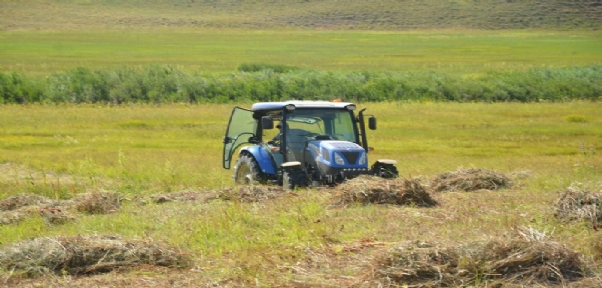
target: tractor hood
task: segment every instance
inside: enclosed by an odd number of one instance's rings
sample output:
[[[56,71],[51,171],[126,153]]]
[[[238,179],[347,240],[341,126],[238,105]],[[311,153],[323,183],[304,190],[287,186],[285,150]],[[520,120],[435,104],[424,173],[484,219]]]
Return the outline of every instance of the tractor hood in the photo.
[[[367,158],[365,149],[361,146],[353,142],[332,140],[317,140],[308,142],[308,148],[316,158],[317,162],[321,162],[331,167],[344,168],[360,168],[367,167]]]

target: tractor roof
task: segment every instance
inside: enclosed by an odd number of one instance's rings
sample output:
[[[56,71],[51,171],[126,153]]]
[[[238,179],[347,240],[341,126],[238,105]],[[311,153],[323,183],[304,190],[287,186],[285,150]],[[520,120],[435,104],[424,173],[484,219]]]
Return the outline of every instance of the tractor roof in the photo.
[[[256,103],[252,105],[252,111],[271,111],[283,109],[286,106],[291,104],[298,108],[330,108],[341,109],[353,104],[349,102],[340,102],[318,101],[310,101],[294,100],[289,101],[279,102],[262,102]]]

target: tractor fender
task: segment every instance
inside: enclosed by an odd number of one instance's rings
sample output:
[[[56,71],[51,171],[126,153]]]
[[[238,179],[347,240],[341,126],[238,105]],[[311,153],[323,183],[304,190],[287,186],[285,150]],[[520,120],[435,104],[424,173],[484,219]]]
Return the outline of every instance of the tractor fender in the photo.
[[[253,156],[259,165],[262,172],[266,174],[276,174],[276,170],[273,162],[270,155],[263,147],[259,146],[247,146],[240,149],[240,153],[244,153],[242,152],[245,151]]]

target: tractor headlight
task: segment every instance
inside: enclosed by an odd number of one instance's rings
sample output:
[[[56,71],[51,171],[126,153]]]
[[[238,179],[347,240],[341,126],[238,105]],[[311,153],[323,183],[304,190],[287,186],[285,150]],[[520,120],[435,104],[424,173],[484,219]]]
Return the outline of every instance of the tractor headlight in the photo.
[[[338,153],[334,153],[334,155],[335,163],[339,165],[345,165],[345,161],[342,156]]]
[[[366,153],[362,153],[359,159],[358,164],[360,165],[364,165],[368,162],[367,161]]]

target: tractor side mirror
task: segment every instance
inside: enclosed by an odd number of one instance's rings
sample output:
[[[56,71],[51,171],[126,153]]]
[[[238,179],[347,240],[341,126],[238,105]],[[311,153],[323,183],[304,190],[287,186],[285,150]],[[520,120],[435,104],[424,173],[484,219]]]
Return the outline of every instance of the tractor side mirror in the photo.
[[[372,117],[369,117],[368,122],[368,126],[370,130],[376,130],[377,126],[377,120],[374,116],[370,116]]]
[[[274,129],[274,121],[272,117],[270,116],[263,116],[261,119],[261,123],[262,129],[266,130],[273,129]]]

